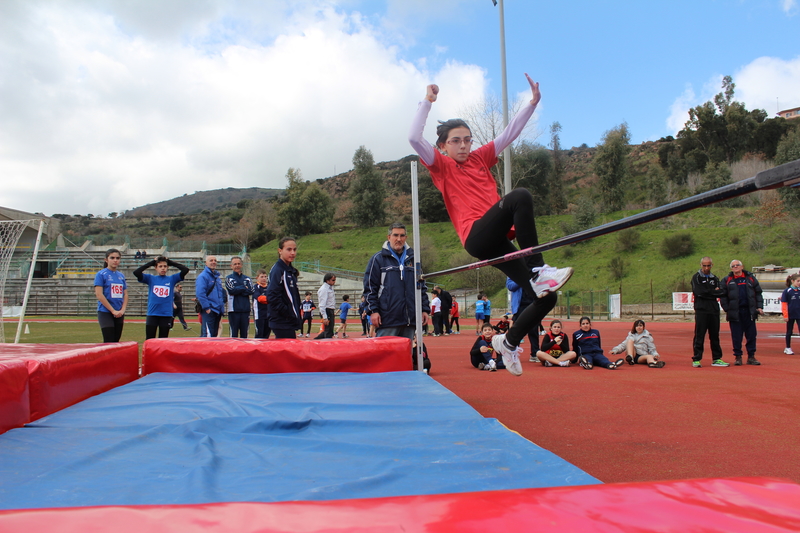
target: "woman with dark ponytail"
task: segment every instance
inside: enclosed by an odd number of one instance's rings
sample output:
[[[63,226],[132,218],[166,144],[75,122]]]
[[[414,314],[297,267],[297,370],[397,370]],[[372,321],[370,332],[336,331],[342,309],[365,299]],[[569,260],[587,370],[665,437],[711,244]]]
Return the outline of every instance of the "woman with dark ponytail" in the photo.
[[[121,252],[116,249],[108,249],[105,255],[104,268],[96,274],[94,284],[95,294],[98,301],[97,309],[98,321],[100,325],[104,343],[119,342],[122,334],[124,323],[124,316],[128,301],[127,285],[123,274],[118,271],[121,259]]]

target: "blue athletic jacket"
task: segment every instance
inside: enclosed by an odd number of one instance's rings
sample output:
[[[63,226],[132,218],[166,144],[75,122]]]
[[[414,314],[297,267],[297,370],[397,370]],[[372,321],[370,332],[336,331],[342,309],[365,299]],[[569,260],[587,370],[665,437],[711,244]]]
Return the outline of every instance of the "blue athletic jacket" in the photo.
[[[415,326],[415,296],[416,284],[413,254],[413,249],[406,245],[402,256],[397,256],[391,249],[387,240],[381,250],[369,259],[364,278],[364,291],[367,301],[366,313],[370,315],[375,312],[379,313],[381,318],[381,327]],[[424,282],[420,288],[422,300],[422,311],[426,313],[431,312],[426,287]]]
[[[243,312],[249,314],[251,306],[250,300],[250,296],[254,294],[255,289],[251,279],[246,275],[233,272],[225,277],[225,287],[229,295],[228,302],[228,312]]]
[[[302,315],[300,310],[301,300],[297,284],[297,271],[291,264],[287,265],[283,260],[279,259],[270,270],[267,292],[269,320],[268,324],[271,329],[289,329],[296,330],[302,327]]]
[[[204,312],[209,308],[214,312],[221,315],[224,313],[224,301],[223,290],[219,272],[206,267],[198,276],[196,280],[196,297]]]

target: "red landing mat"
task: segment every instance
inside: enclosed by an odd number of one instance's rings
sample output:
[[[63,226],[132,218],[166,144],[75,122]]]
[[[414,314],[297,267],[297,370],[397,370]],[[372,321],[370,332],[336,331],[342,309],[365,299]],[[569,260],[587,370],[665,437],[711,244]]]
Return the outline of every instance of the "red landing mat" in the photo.
[[[10,368],[1,373],[11,372],[10,367],[21,364],[27,369],[25,374],[14,370],[14,384],[9,386],[18,391],[16,395],[21,400],[22,389],[27,388],[29,418],[21,423],[38,419],[95,395],[138,379],[138,342],[109,344],[28,344],[0,345],[0,366]],[[6,417],[5,409],[0,409],[0,420]],[[8,392],[0,392],[0,398],[5,398]],[[0,421],[0,429],[9,429],[3,426]],[[2,379],[12,379],[10,375]],[[14,426],[22,425],[16,422]]]
[[[164,339],[150,339],[145,342],[143,353],[143,375],[158,372],[181,373],[280,373],[303,372],[357,372],[366,373],[404,371],[412,370],[411,348],[410,339],[395,337],[382,337],[345,340],[255,339],[222,338]]]
[[[246,533],[397,532],[476,533],[530,531],[559,533],[575,531],[590,532],[674,532],[696,531],[736,533],[769,532],[795,532],[800,530],[800,486],[787,481],[765,478],[736,478],[551,488],[314,502],[254,503],[230,503],[195,505],[72,508],[0,511],[0,531],[57,532],[113,531],[117,533],[163,532],[189,533],[227,532]]]
[[[27,367],[24,361],[18,360],[6,360],[0,359],[0,434],[14,427],[19,427],[30,421],[30,407],[28,377]]]

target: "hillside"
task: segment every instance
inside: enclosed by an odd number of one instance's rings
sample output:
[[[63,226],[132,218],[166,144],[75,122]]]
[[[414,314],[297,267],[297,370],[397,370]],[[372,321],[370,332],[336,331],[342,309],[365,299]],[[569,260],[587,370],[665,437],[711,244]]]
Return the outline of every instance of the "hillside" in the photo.
[[[727,273],[729,260],[740,259],[747,269],[768,264],[775,264],[787,267],[800,267],[800,235],[795,222],[774,218],[762,208],[750,207],[737,208],[707,207],[637,227],[638,244],[628,251],[622,250],[620,232],[545,253],[545,261],[556,266],[574,266],[576,273],[565,289],[574,297],[590,296],[587,291],[623,292],[623,304],[650,303],[652,282],[652,302],[671,302],[671,292],[689,290],[688,280],[698,268],[701,256],[710,255],[715,261],[714,272],[721,276]],[[322,265],[358,271],[363,271],[370,256],[378,250],[385,238],[385,228],[349,230],[322,235],[312,235],[299,238],[297,261],[319,261]],[[422,258],[424,272],[431,272],[466,264],[474,261],[464,252],[450,223],[421,224]],[[492,267],[432,280],[450,289],[489,290],[492,294],[500,290],[505,279]],[[676,259],[665,259],[662,250],[663,239],[682,233],[690,234],[695,250],[687,256]],[[566,215],[537,217],[537,224],[541,242],[548,242],[564,235],[560,227],[572,217]],[[268,266],[275,262],[277,243],[273,241],[250,253],[253,261]],[[597,219],[598,225],[633,214],[639,211],[622,211]],[[614,277],[610,264],[615,258],[622,261],[623,275],[621,279]]]
[[[175,198],[134,208],[125,212],[123,216],[128,218],[143,217],[157,217],[198,214],[205,210],[212,211],[226,207],[231,207],[243,200],[254,200],[269,199],[283,193],[283,189],[269,189],[253,187],[243,189],[229,188],[206,191],[198,191]]]

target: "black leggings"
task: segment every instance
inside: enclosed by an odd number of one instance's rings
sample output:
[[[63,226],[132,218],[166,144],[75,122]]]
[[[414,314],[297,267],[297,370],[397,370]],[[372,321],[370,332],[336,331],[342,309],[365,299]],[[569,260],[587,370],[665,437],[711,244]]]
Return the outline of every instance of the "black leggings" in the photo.
[[[100,311],[98,311],[98,320],[103,338],[103,342],[105,343],[120,342],[124,324],[124,316],[118,317],[114,317],[111,313]]]
[[[794,327],[796,321],[798,325],[798,331],[800,334],[800,319],[788,319],[785,339],[786,347],[789,348],[791,344],[791,340],[792,334]]]
[[[149,339],[156,338],[156,334],[158,331],[158,338],[167,338],[169,335],[169,331],[172,324],[172,317],[158,316],[147,316],[145,328],[146,334],[146,340]]]
[[[519,188],[512,191],[487,210],[483,217],[474,223],[465,242],[465,250],[471,255],[481,260],[490,259],[518,251],[516,247],[506,236],[513,225],[516,232],[516,238],[521,250],[539,245],[533,206],[533,197],[527,189]],[[518,346],[525,335],[540,323],[555,305],[558,296],[552,293],[537,299],[530,283],[533,268],[543,266],[545,261],[540,253],[494,265],[521,287],[529,297],[534,298],[534,302],[524,310],[506,335],[506,341],[513,346]]]

